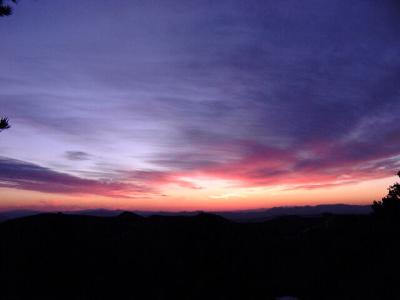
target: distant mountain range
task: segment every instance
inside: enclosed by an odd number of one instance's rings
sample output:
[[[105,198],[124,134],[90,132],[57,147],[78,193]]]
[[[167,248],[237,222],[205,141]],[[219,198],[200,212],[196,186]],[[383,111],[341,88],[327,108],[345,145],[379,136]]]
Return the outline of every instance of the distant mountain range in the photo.
[[[316,300],[357,299],[400,299],[400,288],[398,281],[400,242],[400,220],[372,214],[359,214],[368,212],[368,206],[325,205],[310,207],[291,207],[245,212],[226,212],[219,215],[207,213],[154,214],[145,216],[132,212],[121,212],[115,216],[118,212],[104,210],[80,211],[82,215],[63,213],[45,213],[16,219],[0,223],[0,265],[1,299],[50,299],[65,300],[92,299],[96,300],[113,299],[135,300],[140,299],[177,300],[235,300],[250,299],[255,300],[300,299]],[[248,223],[229,221],[224,215],[242,221],[254,221]],[[265,218],[276,216],[280,216],[261,222]]]
[[[367,205],[328,204],[327,205],[305,206],[288,206],[276,207],[268,209],[263,209],[235,211],[211,212],[233,221],[242,222],[260,222],[272,219],[281,216],[293,215],[302,216],[318,216],[324,214],[368,214],[372,212],[371,207]],[[83,215],[105,217],[114,217],[125,212],[121,210],[91,209],[93,210],[67,211],[63,211],[64,214]],[[12,210],[8,211],[0,212],[0,222],[12,219],[43,213],[42,211],[28,210]],[[171,216],[190,216],[197,215],[199,211],[168,212],[146,211],[134,211],[134,213],[146,217],[154,215]]]

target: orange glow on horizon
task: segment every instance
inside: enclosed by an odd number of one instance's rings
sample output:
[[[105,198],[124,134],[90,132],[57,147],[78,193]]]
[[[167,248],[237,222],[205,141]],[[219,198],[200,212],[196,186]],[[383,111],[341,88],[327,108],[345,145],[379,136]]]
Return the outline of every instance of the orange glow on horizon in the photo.
[[[267,208],[282,206],[311,205],[340,203],[355,204],[369,204],[374,200],[379,199],[385,195],[388,187],[395,181],[393,177],[367,181],[348,185],[310,189],[290,189],[282,185],[267,187],[235,187],[233,181],[227,180],[220,180],[204,177],[197,177],[191,178],[183,177],[182,179],[195,185],[197,187],[186,187],[170,184],[164,186],[159,194],[127,198],[90,195],[60,195],[9,189],[0,190],[1,203],[0,210],[19,209],[34,209],[46,211],[54,211],[92,209],[98,208],[146,211],[195,211],[199,210],[208,211],[239,210]]]

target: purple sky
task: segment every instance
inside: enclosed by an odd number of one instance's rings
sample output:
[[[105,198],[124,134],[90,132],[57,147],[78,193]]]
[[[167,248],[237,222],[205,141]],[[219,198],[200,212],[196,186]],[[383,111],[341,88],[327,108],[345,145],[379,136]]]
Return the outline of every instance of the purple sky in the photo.
[[[49,199],[57,194],[61,206],[68,206],[69,194],[76,195],[74,206],[84,197],[123,198],[126,207],[153,207],[168,208],[168,203],[182,202],[181,208],[229,207],[229,201],[240,201],[242,207],[260,205],[267,207],[277,199],[283,199],[281,204],[292,203],[296,194],[284,195],[287,190],[299,190],[307,198],[305,191],[349,187],[349,194],[338,191],[335,201],[359,201],[351,187],[359,182],[391,177],[400,166],[400,4],[398,0],[210,1],[169,1],[87,0],[77,1],[45,0],[35,1],[25,0],[16,5],[14,15],[0,19],[0,114],[10,117],[13,128],[0,134],[0,196],[4,199],[0,207],[23,206],[30,199]],[[188,194],[204,199],[203,204],[182,199]],[[85,206],[104,206],[104,202],[94,202]],[[387,181],[377,187],[384,192]],[[222,198],[226,201],[216,205],[212,202]],[[211,188],[213,180],[221,184]]]

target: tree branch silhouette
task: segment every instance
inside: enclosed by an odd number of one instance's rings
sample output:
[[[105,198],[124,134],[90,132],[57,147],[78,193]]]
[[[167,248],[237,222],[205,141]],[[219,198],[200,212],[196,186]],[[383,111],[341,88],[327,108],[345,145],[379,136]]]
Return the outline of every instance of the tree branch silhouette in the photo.
[[[375,214],[378,215],[387,217],[392,218],[400,217],[400,183],[396,182],[396,183],[389,187],[388,190],[388,194],[384,197],[383,197],[381,201],[374,201],[372,205],[372,208]],[[400,177],[400,171],[396,174]]]
[[[3,17],[12,15],[13,11],[13,9],[11,5],[6,3],[11,2],[15,4],[17,3],[17,0],[8,0],[10,1],[4,0],[0,0],[0,17]]]
[[[12,126],[9,123],[9,121],[7,117],[3,117],[1,118],[0,119],[0,132],[6,129],[8,129]]]

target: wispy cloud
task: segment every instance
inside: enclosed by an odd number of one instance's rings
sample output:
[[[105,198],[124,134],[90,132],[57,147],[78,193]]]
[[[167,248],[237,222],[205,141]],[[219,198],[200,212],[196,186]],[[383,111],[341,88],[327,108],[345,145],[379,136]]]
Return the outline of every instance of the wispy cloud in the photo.
[[[65,154],[65,156],[68,160],[77,161],[89,160],[91,156],[90,154],[82,151],[66,151]]]
[[[74,194],[93,194],[114,197],[127,197],[135,194],[149,192],[146,188],[126,183],[111,181],[86,179],[64,173],[59,172],[31,163],[4,157],[0,157],[0,187],[4,187],[25,190],[37,191],[47,193]]]

